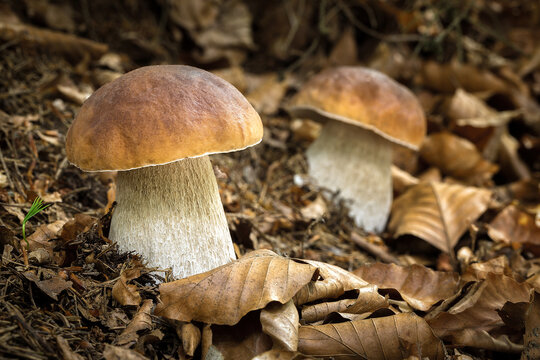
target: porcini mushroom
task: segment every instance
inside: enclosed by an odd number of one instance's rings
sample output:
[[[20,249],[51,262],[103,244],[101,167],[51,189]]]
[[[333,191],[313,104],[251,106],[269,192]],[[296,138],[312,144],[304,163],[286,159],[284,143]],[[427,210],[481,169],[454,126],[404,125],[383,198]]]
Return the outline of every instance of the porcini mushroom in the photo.
[[[350,215],[358,226],[368,231],[379,232],[384,229],[389,213],[392,200],[391,168],[392,156],[392,144],[396,144],[417,150],[425,135],[426,125],[424,113],[416,97],[406,88],[387,76],[377,71],[361,67],[339,67],[326,70],[316,75],[305,84],[294,98],[288,111],[295,118],[308,118],[325,122],[320,135],[309,147],[306,154],[308,162],[310,175],[317,184],[339,194],[338,199],[343,199],[348,203]]]
[[[69,130],[66,139],[66,150],[69,161],[85,171],[107,171],[118,170],[117,187],[117,205],[113,214],[109,236],[124,251],[133,251],[141,255],[150,266],[165,268],[172,267],[174,276],[185,277],[210,270],[236,259],[215,176],[208,155],[245,149],[261,141],[263,129],[259,115],[238,90],[224,80],[210,73],[193,67],[179,65],[145,66],[130,72],[99,89],[86,100]]]

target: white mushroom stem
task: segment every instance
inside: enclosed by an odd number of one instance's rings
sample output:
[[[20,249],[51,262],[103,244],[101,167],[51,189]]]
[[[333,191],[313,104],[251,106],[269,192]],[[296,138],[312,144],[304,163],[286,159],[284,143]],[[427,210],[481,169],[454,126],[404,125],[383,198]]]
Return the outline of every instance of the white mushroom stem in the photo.
[[[117,242],[121,251],[133,251],[141,255],[149,266],[163,268],[172,267],[174,277],[181,278],[204,272],[225,264],[235,259],[234,249],[212,166],[208,156],[186,159],[160,166],[154,166],[119,172],[117,180],[117,205],[113,214],[110,231],[110,239]]]
[[[316,183],[320,186],[339,193],[337,200],[344,200],[349,209],[349,214],[358,226],[368,231],[379,232],[384,229],[389,213],[392,200],[391,166],[392,154],[392,146],[389,141],[370,131],[338,121],[329,120],[322,129],[321,134],[307,150],[307,158],[309,166],[309,173]]]

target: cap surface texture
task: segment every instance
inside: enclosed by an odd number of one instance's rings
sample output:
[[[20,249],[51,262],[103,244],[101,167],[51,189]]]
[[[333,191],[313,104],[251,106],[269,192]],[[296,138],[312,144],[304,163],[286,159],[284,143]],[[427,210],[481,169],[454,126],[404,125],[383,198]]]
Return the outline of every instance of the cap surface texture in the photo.
[[[426,124],[425,117],[422,107],[413,93],[405,87],[386,75],[377,71],[361,67],[339,67],[325,70],[310,79],[295,96],[288,110],[294,117],[305,117],[323,121],[331,119],[340,121],[368,129],[393,142],[416,150],[424,139],[426,131]]]
[[[238,150],[257,144],[262,138],[263,127],[259,115],[236,88],[224,80],[204,70],[182,65],[160,65],[139,68],[124,75],[94,92],[84,103],[68,132],[66,140],[66,150],[69,161],[83,170],[91,171],[124,170],[169,163],[184,158]]]

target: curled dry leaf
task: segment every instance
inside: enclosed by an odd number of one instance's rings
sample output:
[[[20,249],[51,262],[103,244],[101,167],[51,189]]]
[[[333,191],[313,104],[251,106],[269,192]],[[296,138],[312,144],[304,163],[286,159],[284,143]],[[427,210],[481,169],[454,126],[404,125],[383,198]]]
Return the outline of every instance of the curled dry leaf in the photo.
[[[277,74],[267,74],[265,75],[260,75],[259,84],[245,96],[253,106],[259,113],[268,114],[275,114],[279,109],[280,104],[289,86],[289,78],[280,79]],[[254,77],[256,75],[252,75],[250,78]]]
[[[198,327],[197,327],[191,323],[182,324],[180,329],[176,329],[182,342],[183,349],[185,353],[190,356],[193,356],[197,348],[201,341],[201,332]]]
[[[275,302],[269,304],[261,311],[260,318],[263,332],[270,336],[273,341],[273,349],[279,349],[293,352],[297,350],[298,338],[299,314],[292,300],[290,300],[285,304]]]
[[[498,215],[488,226],[488,233],[491,238],[496,241],[501,241],[507,243],[514,243],[521,244],[526,248],[531,251],[537,256],[540,256],[540,227],[535,223],[535,219],[528,214],[520,210],[514,205],[509,205],[502,211]]]
[[[147,299],[141,305],[133,319],[116,340],[116,345],[125,345],[130,343],[134,343],[138,340],[138,336],[137,332],[141,330],[148,329],[152,328],[152,322],[150,314],[153,306],[153,300]]]
[[[426,319],[437,335],[441,337],[458,333],[465,329],[482,330],[489,331],[504,324],[497,310],[502,309],[506,302],[516,303],[529,301],[530,287],[527,283],[519,283],[509,277],[502,275],[488,274],[485,280],[472,285],[468,290],[465,296],[445,312],[438,313],[432,317],[428,315]]]
[[[523,349],[523,345],[514,343],[505,335],[497,338],[491,335],[486,331],[482,330],[464,329],[464,330],[453,333],[451,337],[452,338],[451,343],[456,346],[471,347],[500,352],[511,353],[520,353]]]
[[[377,285],[380,288],[391,288],[396,289],[407,303],[417,310],[426,311],[430,309],[432,305],[455,294],[459,286],[459,277],[457,273],[441,272],[432,270],[422,265],[413,265],[404,267],[393,264],[374,263],[374,264],[363,266],[353,272],[369,283]]]
[[[510,276],[512,275],[512,271],[509,265],[508,259],[504,256],[500,256],[484,262],[474,262],[466,266],[466,267],[462,273],[462,282],[482,280],[486,279],[488,274],[493,274]]]
[[[532,300],[527,311],[526,316],[525,328],[524,343],[525,348],[522,354],[521,359],[536,359],[540,358],[540,348],[538,345],[540,342],[540,295],[538,292],[534,292],[532,298]]]
[[[156,315],[187,322],[192,320],[215,324],[234,325],[246,314],[251,311],[264,308],[268,303],[275,301],[286,303],[313,278],[316,268],[308,264],[301,264],[290,259],[283,258],[268,250],[260,250],[251,253],[236,261],[204,273],[160,285],[159,289],[161,301],[154,310]]]
[[[355,299],[346,299],[330,302],[325,302],[317,304],[304,306],[302,309],[302,320],[308,323],[310,323],[322,320],[327,316],[334,312],[342,314],[350,314],[363,315],[367,314],[366,317],[378,309],[389,307],[388,300],[377,292],[377,287],[373,285],[371,286],[367,286],[360,289],[358,297]]]
[[[477,219],[486,209],[491,197],[490,190],[471,187],[467,187],[455,184],[431,183],[421,183],[411,188],[394,202],[392,209],[391,217],[388,227],[396,237],[405,234],[410,234],[418,237],[428,242],[432,245],[445,252],[451,252],[456,243],[471,223]]]
[[[411,313],[364,320],[357,320],[343,323],[311,326],[301,326],[299,330],[299,352],[306,355],[335,357],[341,359],[356,359],[360,358],[374,360],[382,359],[386,360],[401,359],[414,355],[420,358],[439,359],[444,359],[444,348],[442,343],[435,335],[427,323],[421,318]]]
[[[137,286],[133,284],[127,284],[127,282],[137,278],[141,276],[140,269],[136,268],[134,269],[129,269],[122,272],[119,279],[117,281],[113,286],[112,291],[112,296],[119,304],[124,305],[139,305],[141,301],[141,297],[137,289]]]
[[[361,289],[369,284],[352,273],[345,270],[337,266],[313,260],[301,259],[302,262],[312,265],[318,269],[321,280],[310,282],[295,295],[294,300],[296,305],[300,305],[320,299],[330,299],[340,297],[345,291]]]
[[[474,184],[481,185],[488,181],[498,169],[498,166],[487,161],[482,156],[477,150],[474,144],[467,140],[459,137],[447,132],[441,132],[428,136],[425,140],[420,151],[421,157],[428,163],[440,169],[443,173],[462,180],[470,184]]]

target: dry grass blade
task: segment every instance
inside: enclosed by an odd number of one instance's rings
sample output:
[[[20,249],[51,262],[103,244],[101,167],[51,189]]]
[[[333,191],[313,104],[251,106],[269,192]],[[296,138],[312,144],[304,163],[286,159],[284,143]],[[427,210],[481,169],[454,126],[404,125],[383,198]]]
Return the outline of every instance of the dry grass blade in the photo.
[[[356,359],[360,358],[374,360],[382,359],[386,360],[401,359],[414,355],[420,358],[439,359],[444,359],[444,350],[442,342],[434,335],[432,330],[423,319],[410,313],[386,317],[332,324],[312,326],[301,326],[299,332],[299,351],[305,355],[333,357],[339,359]]]
[[[364,266],[353,272],[370,283],[376,285],[380,288],[391,288],[396,289],[407,303],[417,310],[427,311],[434,304],[439,301],[451,297],[458,289],[459,277],[457,273],[438,272],[420,265],[415,265],[404,267],[393,264],[387,264],[377,263]]]
[[[155,309],[155,314],[161,316],[182,321],[200,321],[213,324],[234,325],[246,314],[251,311],[264,308],[271,301],[286,303],[302,288],[311,281],[317,269],[311,265],[303,264],[278,256],[272,252],[263,250],[254,252],[234,262],[201,274],[196,275],[169,283],[162,284],[159,289],[161,301]]]
[[[455,184],[432,183],[421,183],[410,189],[393,203],[391,218],[388,227],[396,237],[407,233],[423,239],[444,252],[451,252],[456,243],[471,223],[479,217],[486,209],[491,196],[491,190],[463,186]]]
[[[498,166],[487,161],[482,156],[478,151],[473,143],[465,139],[459,137],[447,132],[433,134],[426,138],[420,151],[421,157],[428,163],[440,169],[443,173],[462,180],[472,185],[482,185],[488,181],[498,169]]]

